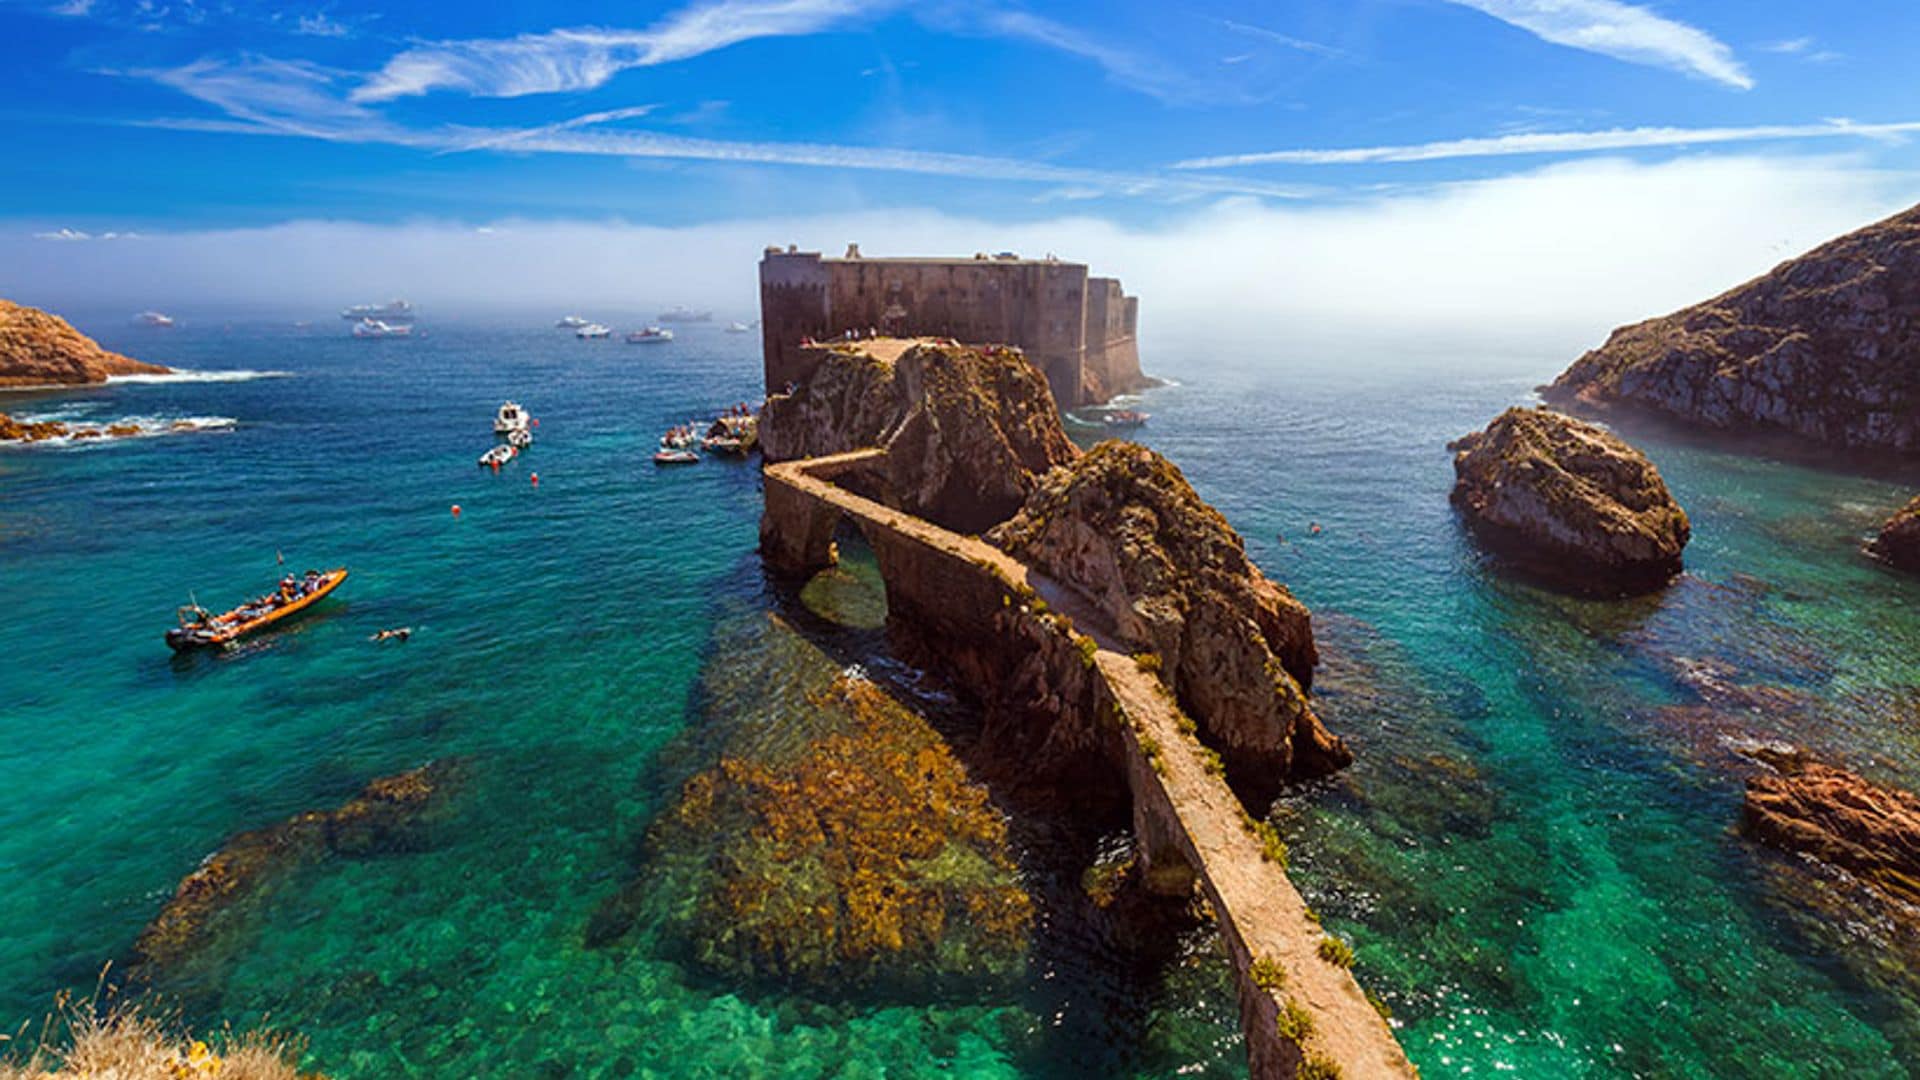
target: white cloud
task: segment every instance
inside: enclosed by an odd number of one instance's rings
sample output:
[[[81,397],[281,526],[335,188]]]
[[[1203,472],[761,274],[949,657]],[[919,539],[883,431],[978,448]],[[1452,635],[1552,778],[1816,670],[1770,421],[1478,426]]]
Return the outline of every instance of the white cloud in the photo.
[[[71,17],[84,17],[90,14],[95,4],[95,0],[64,0],[49,9],[50,13],[60,16]]]
[[[0,294],[53,307],[176,306],[185,301],[327,312],[362,295],[407,295],[433,313],[595,310],[639,316],[669,302],[697,303],[746,316],[756,303],[755,265],[765,244],[794,242],[831,252],[857,240],[869,254],[965,253],[980,250],[1054,251],[1120,277],[1142,298],[1142,326],[1150,367],[1178,374],[1181,352],[1170,343],[1255,335],[1283,325],[1287,333],[1259,354],[1277,356],[1310,340],[1391,344],[1370,354],[1390,363],[1423,342],[1461,357],[1524,350],[1548,376],[1615,326],[1702,300],[1811,246],[1898,209],[1915,196],[1916,176],[1875,172],[1849,160],[1724,157],[1646,165],[1590,160],[1492,180],[1336,205],[1267,205],[1235,199],[1195,208],[1154,228],[1130,228],[1066,209],[1051,219],[1012,223],[919,210],[751,218],[676,228],[610,221],[393,223],[299,222],[269,228],[152,235],[136,245],[38,244],[20,232],[0,236]]]
[[[1749,89],[1755,84],[1727,45],[1703,30],[1663,17],[1646,7],[1614,0],[1447,0],[1474,9],[1525,30],[1549,42],[1634,63],[1664,67],[1740,89]]]
[[[1320,43],[1277,32],[1260,26],[1229,20],[1221,20],[1221,24],[1233,31],[1293,50],[1331,58],[1342,58],[1349,55],[1343,50]]]
[[[63,227],[56,230],[35,232],[31,236],[37,240],[64,242],[109,241],[139,238],[139,234],[128,231],[111,231],[95,234],[67,227]]]
[[[303,35],[325,37],[344,37],[349,35],[350,29],[347,25],[330,17],[325,12],[318,12],[308,15],[298,15],[296,22],[296,32]]]
[[[1765,43],[1759,46],[1762,51],[1783,54],[1798,54],[1806,52],[1816,43],[1812,37],[1801,37],[1797,38]]]
[[[1103,42],[1074,27],[1023,11],[987,11],[978,17],[978,27],[991,34],[1028,41],[1093,61],[1114,82],[1163,101],[1185,102],[1211,97],[1211,93],[1191,80],[1180,70],[1152,56]]]
[[[1814,124],[1705,128],[1648,127],[1587,132],[1531,132],[1413,144],[1352,148],[1278,150],[1196,158],[1175,163],[1179,169],[1209,169],[1267,164],[1334,165],[1423,162],[1450,159],[1544,154],[1582,154],[1642,148],[1697,146],[1747,142],[1839,138],[1894,139],[1920,131],[1920,121],[1867,124],[1838,120]]]
[[[474,96],[499,97],[592,89],[624,70],[682,60],[755,38],[816,33],[848,18],[880,7],[891,0],[717,0],[678,11],[645,30],[582,28],[556,30],[512,38],[437,42],[414,47],[396,56],[352,93],[354,101],[377,102],[439,90],[457,90]]]

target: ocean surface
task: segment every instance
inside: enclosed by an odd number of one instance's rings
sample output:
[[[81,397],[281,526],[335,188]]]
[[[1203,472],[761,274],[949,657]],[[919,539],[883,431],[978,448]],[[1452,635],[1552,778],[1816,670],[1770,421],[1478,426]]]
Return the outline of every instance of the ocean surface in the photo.
[[[460,780],[428,843],[371,857],[324,857],[292,870],[225,924],[218,945],[164,988],[197,1025],[272,1023],[310,1039],[307,1064],[332,1076],[1235,1076],[1245,1070],[1225,966],[1205,931],[1144,950],[1091,933],[1074,914],[1076,866],[1043,829],[1013,828],[1041,910],[1026,976],[969,992],[836,994],[729,981],[689,964],[665,922],[594,942],[594,913],[635,877],[640,840],[686,778],[742,739],[777,738],[782,710],[849,663],[886,669],[873,571],[856,550],[830,588],[849,628],[828,646],[779,631],[793,597],[765,581],[755,557],[758,469],[726,460],[660,471],[647,458],[661,429],[758,395],[758,338],[695,324],[668,347],[635,348],[539,327],[427,322],[418,341],[355,341],[335,322],[132,327],[117,316],[76,322],[110,347],[198,374],[73,391],[0,395],[0,410],[32,418],[194,420],[201,430],[90,445],[0,449],[0,1027],[36,1020],[62,987],[91,988],[194,867],[230,834],[343,803],[369,780],[438,759],[458,761]],[[1413,366],[1364,355],[1163,335],[1144,342],[1148,367],[1178,382],[1145,396],[1145,433],[1244,534],[1255,560],[1313,607],[1326,658],[1319,708],[1360,755],[1350,772],[1287,796],[1277,811],[1307,898],[1357,950],[1356,974],[1391,1006],[1401,1040],[1426,1076],[1901,1077],[1920,1059],[1920,984],[1894,930],[1812,867],[1756,849],[1737,833],[1745,740],[1786,738],[1870,776],[1920,789],[1920,589],[1859,557],[1859,542],[1920,478],[1851,476],[1636,432],[1695,523],[1686,578],[1658,597],[1618,603],[1573,602],[1503,579],[1465,543],[1448,507],[1449,441],[1528,397],[1567,357],[1444,356]],[[268,588],[285,567],[348,565],[351,580],[307,620],[227,655],[174,659],[160,636],[189,597],[219,609]],[[496,406],[511,397],[541,420],[534,449],[496,475],[476,467]],[[416,628],[403,646],[367,640],[394,625]]]

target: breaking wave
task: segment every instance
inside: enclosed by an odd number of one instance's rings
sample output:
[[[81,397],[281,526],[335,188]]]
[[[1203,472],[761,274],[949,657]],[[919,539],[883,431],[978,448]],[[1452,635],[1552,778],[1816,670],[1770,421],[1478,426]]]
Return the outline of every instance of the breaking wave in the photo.
[[[292,371],[237,369],[231,370],[206,370],[177,369],[164,374],[137,374],[108,376],[107,383],[112,384],[217,383],[250,381],[260,379],[292,377]]]

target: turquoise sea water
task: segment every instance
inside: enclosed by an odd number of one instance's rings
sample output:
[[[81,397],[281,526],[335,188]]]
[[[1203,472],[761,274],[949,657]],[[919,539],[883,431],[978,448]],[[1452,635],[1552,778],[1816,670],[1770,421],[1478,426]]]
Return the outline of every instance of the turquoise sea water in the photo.
[[[81,447],[0,449],[0,876],[0,1017],[37,1017],[57,987],[89,985],[223,836],[345,801],[369,779],[447,756],[467,763],[449,810],[420,851],[320,861],[277,883],[168,991],[197,1022],[270,1020],[311,1038],[310,1064],[334,1076],[1233,1075],[1243,1067],[1227,981],[1204,933],[1144,950],[1091,933],[1073,912],[1071,846],[1015,827],[1042,910],[1027,979],[973,994],[823,995],[722,981],[689,967],[659,926],[589,946],[593,912],[634,877],[640,836],[683,779],[735,740],[777,730],[782,703],[853,661],[884,667],[884,645],[857,625],[826,641],[781,633],[766,613],[792,605],[757,569],[757,471],[721,461],[659,472],[646,459],[659,429],[758,393],[757,338],[690,326],[665,349],[577,341],[557,331],[437,324],[422,341],[351,342],[337,326],[187,325],[165,334],[81,319],[107,345],[184,369],[285,374],[3,397],[0,412],[75,417],[231,417],[233,429]],[[1611,605],[1563,600],[1499,578],[1463,542],[1447,508],[1448,440],[1480,425],[1559,367],[1557,356],[1442,364],[1419,374],[1354,358],[1170,338],[1148,342],[1149,364],[1181,382],[1149,396],[1150,436],[1243,531],[1258,562],[1314,606],[1328,657],[1321,708],[1361,755],[1356,768],[1282,803],[1299,882],[1331,927],[1355,940],[1360,977],[1392,1004],[1404,1043],[1427,1076],[1903,1076],[1920,1050],[1920,990],[1889,956],[1886,926],[1805,916],[1810,873],[1739,838],[1740,737],[1788,737],[1874,776],[1920,788],[1920,587],[1861,560],[1857,542],[1916,482],[1833,474],[1636,433],[1695,520],[1687,578],[1659,598]],[[218,607],[265,588],[278,550],[292,566],[347,564],[354,577],[316,616],[230,656],[174,661],[159,635],[189,591]],[[541,417],[538,445],[496,477],[475,467],[495,405],[511,396]],[[844,606],[872,608],[872,578],[855,557]],[[405,646],[368,644],[375,628],[416,626]]]

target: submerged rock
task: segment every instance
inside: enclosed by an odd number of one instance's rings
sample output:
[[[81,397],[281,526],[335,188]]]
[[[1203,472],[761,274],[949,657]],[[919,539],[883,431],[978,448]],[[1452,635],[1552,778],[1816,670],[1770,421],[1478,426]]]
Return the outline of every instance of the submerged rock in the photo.
[[[729,756],[684,784],[678,801],[649,831],[652,872],[613,905],[634,904],[634,889],[671,904],[665,916],[689,943],[696,963],[726,976],[789,981],[832,992],[874,983],[1005,976],[1023,967],[1033,910],[1008,849],[1006,822],[927,722],[866,679],[841,676],[813,702],[840,715],[843,723],[786,755]],[[604,912],[601,921],[616,927],[594,943],[603,943],[625,924]]]
[[[1236,786],[1266,798],[1284,782],[1335,771],[1353,760],[1345,744],[1324,729],[1305,698],[1317,659],[1309,610],[1284,588],[1269,581],[1246,556],[1242,540],[1219,512],[1202,500],[1174,465],[1155,452],[1120,440],[1098,445],[1072,464],[1049,473],[1016,516],[986,534],[989,542],[1090,598],[1111,622],[1114,633],[1158,657],[1159,672],[1197,723],[1202,739],[1222,753]]]
[[[1887,521],[1867,550],[1892,567],[1920,574],[1920,497],[1916,497]]]
[[[1719,297],[1668,316],[1616,330],[1602,347],[1585,355],[1543,391],[1550,402],[1596,409],[1631,408],[1714,430],[1784,432],[1827,447],[1920,451],[1920,384],[1912,375],[1920,356],[1920,206],[1825,245]]]
[[[1629,595],[1657,590],[1680,573],[1691,526],[1684,511],[1675,503],[1656,468],[1638,450],[1600,428],[1544,409],[1514,408],[1497,418],[1487,429],[1454,442],[1456,482],[1451,498],[1475,535],[1519,567],[1554,584],[1586,595]]]
[[[1777,771],[1748,779],[1743,820],[1748,834],[1774,847],[1809,856],[1846,871],[1905,904],[1920,904],[1920,799],[1910,793],[1878,785],[1843,770],[1816,762],[1794,752],[1767,752],[1762,758]]]
[[[827,354],[805,385],[770,397],[761,417],[761,446],[768,461],[783,461],[875,447],[889,450],[883,484],[886,500],[909,512],[961,532],[978,532],[1013,514],[1047,469],[1071,460],[1077,452],[1066,436],[1044,376],[1018,350],[997,346],[964,346],[924,341],[878,340],[822,348]]]
[[[452,762],[434,762],[411,771],[371,781],[358,795],[333,811],[305,811],[279,824],[234,835],[179,884],[174,895],[137,938],[132,953],[136,964],[170,965],[188,958],[207,941],[222,914],[282,873],[326,852],[356,857],[406,848],[415,843],[414,829],[421,815],[444,793],[456,767]]]
[[[169,368],[145,363],[107,351],[59,317],[40,310],[0,299],[0,386],[64,385],[98,383],[113,375],[167,373]]]

